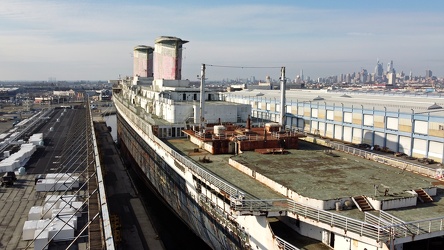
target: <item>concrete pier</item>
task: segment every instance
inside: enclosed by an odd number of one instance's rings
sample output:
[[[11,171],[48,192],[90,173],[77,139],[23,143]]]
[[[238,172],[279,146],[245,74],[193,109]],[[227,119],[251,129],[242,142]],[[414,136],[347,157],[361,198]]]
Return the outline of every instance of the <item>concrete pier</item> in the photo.
[[[21,249],[34,249],[34,244],[32,240],[23,240],[22,234],[25,221],[29,221],[28,214],[32,206],[42,206],[46,196],[55,194],[76,195],[79,201],[85,201],[86,203],[80,217],[74,235],[78,236],[83,226],[88,228],[97,223],[103,223],[103,218],[99,220],[102,216],[93,219],[87,215],[100,213],[97,204],[93,206],[88,201],[92,196],[91,189],[87,188],[93,184],[93,190],[97,187],[96,178],[89,179],[91,173],[85,172],[87,162],[91,162],[91,154],[87,145],[91,143],[88,139],[87,130],[95,129],[97,143],[99,147],[100,165],[104,169],[103,176],[110,217],[109,221],[112,229],[114,244],[114,249],[156,249],[163,250],[164,248],[138,195],[124,166],[106,125],[99,114],[92,118],[99,120],[91,123],[86,116],[87,110],[83,108],[65,109],[58,108],[51,111],[44,121],[23,134],[43,133],[44,145],[40,146],[25,166],[26,171],[25,175],[17,175],[17,179],[11,187],[0,187],[0,249],[10,250]],[[76,173],[80,175],[80,188],[65,192],[36,192],[35,176],[62,172]],[[95,244],[104,245],[103,228],[99,226],[94,238],[84,233],[79,237],[70,241],[56,241],[49,243],[49,249],[66,249],[69,244],[73,243],[76,249],[93,249],[92,240]],[[0,127],[0,133],[20,130],[20,128],[14,128],[8,123],[2,123]],[[11,143],[10,151],[18,144]],[[94,206],[94,211],[89,210]]]
[[[97,120],[94,124],[99,145],[99,149],[101,158],[101,164],[105,171],[104,178],[110,213],[115,222],[112,224],[114,235],[118,248],[125,249],[164,249],[162,242],[158,238],[157,233],[152,225],[151,221],[145,210],[141,201],[132,185],[131,180],[125,168],[116,148],[112,138],[105,123]],[[121,235],[118,237],[115,235]]]

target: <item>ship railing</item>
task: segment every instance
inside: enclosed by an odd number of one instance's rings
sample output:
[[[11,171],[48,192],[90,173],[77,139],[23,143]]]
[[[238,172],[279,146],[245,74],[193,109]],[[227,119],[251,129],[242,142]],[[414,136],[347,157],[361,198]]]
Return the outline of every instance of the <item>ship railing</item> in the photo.
[[[129,105],[128,107],[133,113],[138,114],[138,112],[136,111],[138,111],[136,107]]]
[[[390,214],[382,210],[379,210],[379,218],[385,221],[389,222],[389,224],[405,224],[406,222],[402,220],[397,217]]]
[[[226,135],[227,134],[221,134],[215,135],[217,134],[212,134],[212,140],[225,140],[227,138]]]
[[[364,221],[368,223],[376,225],[380,227],[391,227],[395,224],[403,225],[403,221],[393,216],[389,216],[393,219],[393,222],[390,222],[390,218],[386,216],[382,217],[380,213],[380,217],[379,217],[368,212],[364,212]],[[405,237],[408,235],[414,235],[410,233],[409,234],[408,228],[404,227],[396,227],[396,230],[391,230],[392,234],[396,237]],[[394,221],[398,222],[399,223],[394,223]]]
[[[428,234],[432,233],[441,232],[440,236],[444,235],[444,217],[438,217],[440,218],[435,218],[415,221],[387,226],[381,228],[387,230],[391,230],[392,234],[397,238],[413,236],[414,235]]]
[[[388,222],[383,226],[396,225],[400,225],[394,230],[393,230],[396,237],[405,237],[414,235],[414,231],[411,225],[407,225],[410,223],[407,223],[396,217],[380,209],[379,214],[379,219],[382,221]]]
[[[194,135],[198,138],[204,138],[205,137],[205,133],[204,133],[200,131],[194,131]]]
[[[420,174],[428,176],[432,178],[436,178],[436,169],[424,166],[410,162],[383,155],[352,147],[339,143],[333,142],[325,139],[325,146],[328,146],[336,150],[342,151],[348,153],[368,159],[371,159],[377,162],[393,166],[402,169],[403,171],[408,170],[406,171],[416,172]]]
[[[286,200],[268,200],[246,199],[244,197],[237,199],[233,199],[231,202],[232,208],[237,211],[244,212],[258,212],[256,211],[262,212],[279,211],[283,211],[287,210],[287,207]]]
[[[287,250],[300,250],[300,248],[298,248],[292,245],[281,238],[277,236],[276,237],[277,242],[283,247],[280,249]]]
[[[298,135],[302,135],[302,133],[290,130],[286,131],[285,132],[285,133],[276,132],[272,132],[271,134],[272,138],[280,139],[280,137],[293,137]]]
[[[117,83],[115,83],[112,85],[112,89],[115,90],[122,89],[122,88],[121,84]]]
[[[239,196],[245,196],[244,192],[237,188],[224,181],[216,176],[200,167],[196,164],[191,161],[180,154],[173,150],[169,150],[169,153],[176,159],[190,169],[209,183],[222,190],[234,197],[234,196],[238,195]],[[163,142],[161,143],[167,148],[169,148]]]
[[[377,241],[386,240],[390,238],[402,238],[417,235],[442,231],[444,230],[444,217],[435,218],[410,222],[404,222],[392,216],[393,222],[387,220],[387,216],[384,215],[386,219],[379,218],[376,216],[366,213],[365,222],[340,215],[329,211],[316,208],[301,204],[291,200],[279,199],[277,200],[243,200],[239,201],[235,204],[234,209],[243,213],[248,212],[256,212],[287,211],[324,224],[330,227],[342,228],[346,232],[353,232],[363,236],[377,240]]]
[[[287,131],[283,133],[279,132],[272,132],[272,137],[277,138],[275,139],[280,139],[282,137],[290,137],[296,134],[294,133],[291,132],[291,131]]]
[[[388,226],[392,224],[389,222],[373,214],[368,212],[364,212],[364,222],[366,222],[374,225],[381,226]]]
[[[297,203],[294,201],[289,200],[289,207],[288,211],[292,212],[304,217],[324,224],[329,227],[333,227],[340,228],[344,230],[344,232],[353,232],[366,237],[374,239],[378,241],[389,238],[389,232],[387,229],[365,222],[347,217],[331,212],[301,204]]]
[[[245,214],[255,212],[270,212],[287,211],[298,215],[308,219],[316,221],[323,224],[327,227],[334,227],[343,229],[346,232],[353,232],[358,234],[378,241],[382,239],[388,239],[389,235],[389,230],[380,226],[354,219],[331,212],[295,202],[296,201],[285,199],[277,199],[275,200],[244,200],[236,205],[234,209],[241,212],[241,214]]]
[[[110,249],[111,250],[115,249],[114,244],[115,244],[111,226],[110,221],[110,212],[108,204],[104,182],[104,170],[101,164],[100,159],[100,155],[98,151],[98,145],[97,141],[91,111],[88,107],[89,113],[89,125],[91,128],[91,136],[93,145],[94,155],[94,160],[96,173],[97,183],[98,198],[100,203],[100,221],[102,224],[101,226],[103,231],[102,234],[105,241],[105,245],[106,249]]]
[[[280,138],[280,134],[277,132],[272,132],[271,135],[272,139],[273,138],[279,139]]]

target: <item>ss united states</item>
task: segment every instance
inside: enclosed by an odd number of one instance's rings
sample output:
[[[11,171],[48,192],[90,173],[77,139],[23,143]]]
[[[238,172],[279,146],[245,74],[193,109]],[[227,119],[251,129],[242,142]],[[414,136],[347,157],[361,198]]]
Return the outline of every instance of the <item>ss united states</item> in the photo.
[[[280,121],[276,122],[253,117],[252,107],[258,107],[257,99],[238,103],[230,102],[225,92],[210,91],[205,85],[205,69],[211,65],[201,65],[201,87],[193,87],[188,80],[181,79],[183,45],[188,42],[176,37],[163,36],[156,39],[154,47],[139,45],[134,48],[134,71],[132,76],[114,81],[113,98],[116,107],[118,141],[122,154],[145,180],[147,184],[184,223],[213,249],[419,249],[442,247],[444,202],[441,181],[432,176],[420,175],[411,170],[407,161],[400,166],[393,166],[391,157],[332,141],[285,126],[286,106],[278,104],[273,108],[280,113]],[[280,103],[286,103],[285,83],[285,66],[280,71]]]

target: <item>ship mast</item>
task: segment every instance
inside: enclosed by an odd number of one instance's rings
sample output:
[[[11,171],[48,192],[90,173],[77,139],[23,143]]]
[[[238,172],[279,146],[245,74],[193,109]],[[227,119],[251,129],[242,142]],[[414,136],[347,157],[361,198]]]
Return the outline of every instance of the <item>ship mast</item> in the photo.
[[[281,121],[280,123],[281,127],[281,131],[285,131],[286,119],[285,115],[286,111],[286,106],[285,108],[286,101],[286,97],[285,93],[286,89],[285,67],[281,67],[280,87],[281,93],[281,103],[280,107]]]
[[[201,77],[200,96],[200,116],[199,127],[199,131],[201,132],[203,131],[205,127],[204,120],[204,113],[205,95],[205,86],[204,88],[205,82],[205,64],[202,64],[201,69]]]

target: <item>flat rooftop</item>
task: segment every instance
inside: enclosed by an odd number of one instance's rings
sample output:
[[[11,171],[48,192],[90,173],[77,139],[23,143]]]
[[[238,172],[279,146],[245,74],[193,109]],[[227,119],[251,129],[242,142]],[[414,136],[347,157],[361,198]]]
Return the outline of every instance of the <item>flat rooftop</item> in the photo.
[[[300,90],[292,89],[286,91],[286,102],[311,102],[316,108],[316,104],[324,105],[324,101],[329,106],[335,105],[340,107],[342,102],[345,107],[353,107],[360,110],[362,104],[365,111],[373,108],[383,110],[385,106],[388,111],[398,111],[398,109],[402,112],[411,113],[413,108],[415,113],[422,112],[431,112],[435,115],[440,116],[444,115],[443,109],[435,110],[427,110],[427,108],[436,103],[444,108],[444,98],[437,94],[432,94],[428,95],[420,93],[401,93],[395,94],[388,92],[366,91],[368,92],[348,91],[328,92],[324,90]],[[227,92],[226,95],[231,95],[248,97],[260,100],[275,100],[280,103],[280,90],[245,89],[247,90],[232,92]],[[322,100],[317,100],[317,96],[323,98]],[[348,96],[344,98],[344,94]]]
[[[72,139],[75,133],[75,126],[72,126],[73,121],[85,121],[85,114],[84,110],[68,110],[62,118],[57,122],[56,119],[60,117],[63,109],[56,109],[49,115],[52,117],[40,126],[32,128],[28,133],[43,133],[46,146],[37,150],[25,166],[27,173],[24,175],[17,175],[17,180],[12,187],[0,187],[0,249],[24,249],[29,245],[31,250],[35,245],[29,241],[22,240],[22,233],[24,224],[28,219],[28,212],[32,206],[42,206],[46,195],[62,195],[60,194],[73,195],[79,189],[65,192],[36,192],[35,185],[35,178],[38,174],[42,174],[60,172],[60,165],[77,165],[70,161],[76,159],[75,155],[67,154],[63,152],[71,148],[76,141]],[[60,242],[51,244],[51,248],[58,249],[64,249],[71,242],[67,241]],[[87,214],[78,218],[78,229],[87,223]],[[77,192],[78,200],[82,201],[87,194],[87,190],[82,189]],[[64,159],[57,157],[63,154],[68,155],[74,158]],[[78,244],[84,245],[86,241],[82,238],[77,241]],[[0,128],[5,131],[10,128],[5,127]],[[79,168],[77,171],[83,170],[85,168]],[[54,131],[49,131],[52,126]],[[82,154],[80,148],[78,154]]]
[[[183,153],[192,159],[199,165],[247,193],[251,197],[262,199],[279,199],[285,197],[247,175],[228,165],[228,159],[231,158],[275,181],[303,196],[321,200],[329,200],[339,198],[363,195],[374,197],[380,200],[400,198],[410,196],[403,191],[438,186],[438,195],[434,197],[435,202],[427,204],[417,204],[419,206],[388,211],[403,220],[408,221],[439,217],[444,213],[444,199],[440,199],[443,195],[444,182],[439,181],[407,171],[348,154],[337,151],[332,151],[322,146],[303,141],[299,141],[300,150],[288,150],[289,154],[261,154],[249,151],[236,156],[232,155],[213,155],[201,149],[197,152],[193,151],[197,146],[185,139],[172,139],[167,141]],[[362,219],[364,214],[357,209],[344,210],[343,214],[355,218]],[[212,163],[202,163],[198,161],[204,157],[209,158]],[[385,188],[390,189],[385,196]],[[380,185],[376,191],[374,185]]]
[[[431,187],[436,180],[417,175],[413,173],[341,152],[332,150],[318,145],[303,141],[299,141],[299,150],[287,150],[289,154],[259,154],[251,151],[247,151],[237,156],[231,158],[279,183],[295,191],[302,196],[314,198],[320,200],[329,200],[338,198],[362,195],[369,196],[375,196],[375,190],[374,185],[379,185],[381,193],[377,191],[376,198],[382,200],[406,196],[402,193],[406,190]],[[390,189],[388,195],[384,197],[384,193],[386,188]]]
[[[32,206],[42,206],[46,195],[60,195],[64,192],[37,192],[35,186],[35,177],[41,174],[64,172],[80,172],[86,168],[86,129],[86,109],[69,109],[62,115],[63,109],[56,109],[50,114],[50,118],[40,125],[31,129],[31,131],[43,133],[45,146],[38,149],[32,156],[25,166],[26,170],[26,175],[17,175],[17,180],[11,187],[0,187],[0,249],[25,249],[29,244],[29,249],[34,249],[34,243],[22,239],[23,226],[28,219],[28,214]],[[108,207],[110,214],[117,216],[120,226],[121,238],[116,237],[114,240],[119,249],[164,249],[162,243],[157,237],[157,233],[152,227],[144,208],[135,191],[123,165],[105,123],[95,122],[97,136],[101,146],[102,156],[102,167],[107,169],[107,174],[104,178],[106,187]],[[75,236],[88,221],[88,207],[86,203],[82,216],[78,218],[78,223]],[[51,242],[49,249],[65,249],[71,241]],[[90,194],[85,185],[77,194],[79,201],[85,201]],[[86,249],[88,237],[82,236],[76,241],[75,248]],[[0,131],[4,132],[12,128],[11,124],[0,123]],[[81,186],[86,180],[86,173],[82,174]],[[78,189],[66,192],[68,196],[76,193]],[[90,210],[92,217],[95,211]]]
[[[167,139],[167,143],[174,147],[185,155],[189,156],[198,165],[231,184],[244,191],[247,195],[247,197],[262,199],[284,199],[284,196],[272,190],[265,185],[258,182],[254,179],[244,174],[238,170],[228,165],[228,159],[233,155],[213,155],[208,152],[201,149],[197,152],[193,151],[197,146],[186,139]],[[210,159],[211,163],[202,163],[198,161],[204,157]]]

